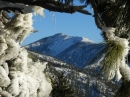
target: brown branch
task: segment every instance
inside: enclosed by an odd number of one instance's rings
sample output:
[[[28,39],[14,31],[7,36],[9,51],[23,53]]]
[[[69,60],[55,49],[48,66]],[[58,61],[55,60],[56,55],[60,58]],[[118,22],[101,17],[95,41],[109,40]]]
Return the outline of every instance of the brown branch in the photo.
[[[2,0],[0,1],[5,1],[15,3],[19,3],[35,6],[36,5],[44,8],[51,11],[61,12],[70,13],[79,12],[87,15],[91,15],[91,13],[86,10],[83,10],[84,7],[85,9],[86,5],[78,6],[71,5],[69,4],[65,4],[58,1],[48,0],[37,0],[33,2],[33,0]]]
[[[94,14],[95,22],[98,28],[101,29],[101,23],[99,21],[98,14],[97,7],[94,0],[90,0],[92,7],[94,11]]]
[[[23,13],[22,9],[23,11],[23,8],[11,7],[3,7],[1,8],[0,9],[0,10],[4,10],[8,12],[9,11],[13,11],[13,12],[17,10],[18,11],[22,13]]]
[[[78,12],[89,15],[93,15],[91,13],[86,10],[78,10]]]
[[[90,2],[94,11],[94,14],[95,22],[97,26],[100,30],[102,30],[102,26],[105,26],[105,24],[101,18],[98,13],[97,6],[95,2],[95,0],[90,0]],[[104,31],[101,35],[103,36],[104,40],[108,40],[108,37],[106,33]]]

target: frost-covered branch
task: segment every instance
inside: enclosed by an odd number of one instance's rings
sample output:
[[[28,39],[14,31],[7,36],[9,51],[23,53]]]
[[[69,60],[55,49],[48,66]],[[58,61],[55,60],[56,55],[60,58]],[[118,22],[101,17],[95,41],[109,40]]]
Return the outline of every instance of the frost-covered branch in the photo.
[[[32,13],[22,14],[18,12],[14,14],[13,18],[10,18],[10,20],[7,20],[3,25],[3,21],[1,19],[0,22],[0,96],[5,97],[49,97],[51,90],[52,89],[50,79],[47,78],[43,72],[46,66],[47,62],[39,62],[41,61],[33,62],[29,57],[28,59],[28,54],[26,50],[25,49],[20,47],[19,43],[20,43],[30,34],[33,29],[32,25],[33,23],[32,17]],[[42,13],[40,13],[42,9],[40,11],[38,10],[34,12],[39,13],[42,15],[45,15]],[[2,13],[0,13],[0,16],[2,16]]]

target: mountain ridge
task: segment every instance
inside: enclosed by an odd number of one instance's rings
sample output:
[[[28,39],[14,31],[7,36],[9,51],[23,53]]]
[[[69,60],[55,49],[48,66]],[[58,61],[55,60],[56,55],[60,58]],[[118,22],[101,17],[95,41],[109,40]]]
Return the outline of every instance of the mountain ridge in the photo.
[[[57,58],[67,63],[72,64],[73,64],[78,67],[86,67],[86,64],[90,64],[88,62],[93,59],[97,57],[97,55],[101,54],[103,50],[105,47],[105,43],[96,43],[92,41],[87,38],[75,36],[69,36],[62,33],[57,33],[59,34],[55,34],[55,35],[43,38],[35,42],[25,46],[25,48],[29,49],[29,50],[37,52],[42,54],[49,55],[53,57]],[[99,55],[98,57],[100,57]]]

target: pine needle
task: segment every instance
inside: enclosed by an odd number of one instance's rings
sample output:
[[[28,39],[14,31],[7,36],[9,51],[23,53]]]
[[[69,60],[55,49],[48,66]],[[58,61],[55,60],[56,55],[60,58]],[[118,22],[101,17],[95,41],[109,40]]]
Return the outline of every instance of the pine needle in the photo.
[[[107,40],[107,46],[108,46],[106,50],[106,52],[104,58],[102,62],[102,65],[100,73],[104,74],[106,78],[107,79],[111,79],[110,75],[111,76],[113,77],[112,73],[114,72],[112,71],[116,71],[116,70],[119,66],[118,67],[119,63],[118,65],[119,60],[123,59],[122,58],[122,55],[125,48],[118,42],[113,40],[109,40],[108,42]]]

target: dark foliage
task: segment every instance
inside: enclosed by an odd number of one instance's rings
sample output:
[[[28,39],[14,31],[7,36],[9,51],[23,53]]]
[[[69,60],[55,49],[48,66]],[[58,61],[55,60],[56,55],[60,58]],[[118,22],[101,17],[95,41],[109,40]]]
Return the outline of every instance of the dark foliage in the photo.
[[[64,74],[65,73],[59,73],[59,75],[57,75],[57,78],[51,78],[52,80],[52,85],[53,89],[51,93],[51,96],[54,97],[74,97],[74,90],[70,85],[69,80],[67,80],[67,79]]]
[[[130,82],[123,82],[121,86],[114,97],[130,97]]]

